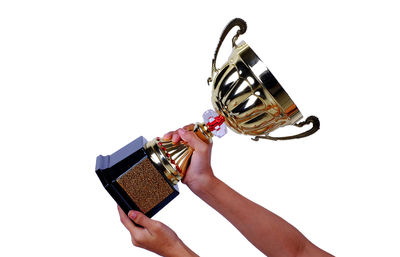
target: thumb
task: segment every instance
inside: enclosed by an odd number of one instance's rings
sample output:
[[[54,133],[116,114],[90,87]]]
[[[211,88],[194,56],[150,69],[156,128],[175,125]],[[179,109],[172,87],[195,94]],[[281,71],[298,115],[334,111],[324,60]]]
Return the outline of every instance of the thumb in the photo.
[[[201,151],[206,149],[207,148],[207,144],[200,139],[193,131],[188,131],[184,129],[179,129],[178,132],[179,136],[185,141],[196,151],[196,150]]]
[[[135,223],[144,227],[144,228],[148,228],[152,226],[152,224],[154,221],[147,217],[147,216],[140,212],[131,210],[128,214],[128,215]]]

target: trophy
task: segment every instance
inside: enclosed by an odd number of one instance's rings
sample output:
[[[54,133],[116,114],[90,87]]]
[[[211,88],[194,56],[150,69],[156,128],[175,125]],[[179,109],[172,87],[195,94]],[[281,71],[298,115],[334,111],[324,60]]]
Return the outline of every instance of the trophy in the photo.
[[[305,137],[315,133],[319,128],[320,124],[317,117],[311,116],[301,122],[302,115],[298,108],[270,71],[245,41],[237,43],[238,37],[246,32],[247,26],[244,20],[237,18],[229,23],[223,31],[212,60],[212,69],[211,76],[208,80],[208,84],[212,86],[212,104],[215,110],[208,110],[203,115],[203,122],[194,124],[190,129],[202,140],[207,143],[211,143],[213,136],[221,137],[227,133],[227,127],[237,133],[253,136],[252,140],[266,139],[273,140],[287,140]],[[177,143],[157,137],[148,143],[144,137],[140,137],[111,155],[105,156],[99,155],[96,160],[96,172],[104,187],[126,213],[130,210],[137,210],[143,212],[146,216],[151,217],[159,211],[179,194],[178,183],[184,177],[194,150],[184,140]],[[240,28],[232,39],[232,52],[225,64],[216,69],[216,61],[219,50],[228,33],[236,26]],[[275,137],[268,135],[273,131],[283,126],[292,125],[299,127],[312,123],[312,127],[307,131],[294,135],[283,137]]]

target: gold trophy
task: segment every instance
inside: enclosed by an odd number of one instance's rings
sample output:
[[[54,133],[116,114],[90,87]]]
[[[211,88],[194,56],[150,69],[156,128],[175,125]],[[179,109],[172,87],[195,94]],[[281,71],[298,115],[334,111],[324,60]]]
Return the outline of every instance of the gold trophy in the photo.
[[[312,115],[304,121],[299,123],[303,116],[295,104],[270,71],[245,41],[237,43],[238,37],[246,32],[247,26],[244,20],[236,18],[227,25],[221,36],[212,61],[212,72],[208,82],[212,87],[212,103],[215,110],[210,110],[204,113],[202,123],[197,123],[190,128],[206,143],[210,143],[214,135],[220,137],[226,134],[228,127],[237,133],[254,136],[252,139],[256,141],[260,139],[285,140],[300,138],[308,136],[316,132],[319,128],[319,119]],[[175,144],[170,140],[165,140],[158,137],[148,143],[142,136],[110,156],[99,156],[96,165],[96,172],[105,187],[126,213],[131,209],[140,210],[150,217],[162,208],[178,194],[177,183],[184,178],[193,150],[186,142],[181,141]],[[236,25],[240,28],[232,39],[232,52],[225,64],[220,68],[216,68],[216,61],[220,47],[226,36]],[[285,137],[271,137],[269,133],[283,126],[290,125],[301,127],[312,122],[312,128],[299,134]]]
[[[238,37],[246,32],[247,28],[246,22],[240,18],[236,18],[227,25],[221,36],[212,61],[212,72],[207,84],[212,84],[212,103],[216,113],[209,111],[203,115],[204,123],[196,123],[192,130],[205,142],[211,142],[213,135],[224,136],[226,128],[223,124],[224,120],[227,127],[240,134],[255,136],[253,140],[257,141],[261,138],[273,140],[286,140],[306,137],[316,132],[320,125],[318,118],[310,115],[304,122],[299,122],[303,117],[298,108],[270,71],[245,41],[237,43]],[[150,151],[153,161],[165,167],[166,176],[175,184],[184,177],[193,149],[183,142],[177,144],[157,138],[146,145]],[[219,50],[226,36],[236,25],[240,28],[232,39],[232,52],[225,64],[220,68],[216,69],[216,61]],[[310,123],[314,126],[310,129],[300,134],[284,137],[273,137],[268,134],[282,126],[291,125],[301,127]]]

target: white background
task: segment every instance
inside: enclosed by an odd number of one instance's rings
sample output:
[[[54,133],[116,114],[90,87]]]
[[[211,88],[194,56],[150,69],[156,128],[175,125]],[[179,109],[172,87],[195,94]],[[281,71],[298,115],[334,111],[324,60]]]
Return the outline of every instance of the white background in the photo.
[[[241,38],[251,45],[295,101],[304,115],[318,115],[321,121],[321,130],[315,135],[306,139],[287,142],[251,141],[249,137],[230,132],[223,139],[214,139],[213,166],[216,175],[239,192],[281,216],[296,227],[318,246],[338,256],[399,256],[400,231],[399,184],[399,74],[400,62],[399,9],[394,1],[205,1],[195,3],[185,1],[0,1],[0,59],[1,167],[0,256],[155,256],[150,252],[131,246],[129,234],[120,223],[115,203],[103,188],[95,173],[95,159],[98,154],[109,155],[140,135],[150,139],[189,123],[199,121],[203,112],[211,107],[211,88],[205,83],[211,69],[211,60],[222,29],[233,17],[241,17],[248,22],[248,32]],[[173,228],[188,246],[202,256],[262,256],[226,220],[191,193],[185,185],[180,185],[181,194],[154,217]],[[230,52],[230,44],[225,44],[222,59]],[[296,132],[292,129],[282,129],[278,134]]]

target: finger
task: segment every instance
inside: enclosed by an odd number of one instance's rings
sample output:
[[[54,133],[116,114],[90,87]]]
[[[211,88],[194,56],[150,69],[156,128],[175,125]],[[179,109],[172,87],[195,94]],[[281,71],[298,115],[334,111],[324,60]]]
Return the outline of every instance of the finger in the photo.
[[[207,149],[207,144],[200,139],[193,131],[188,131],[183,129],[179,129],[178,132],[181,138],[185,141],[196,151],[203,151]]]
[[[130,211],[128,214],[129,216],[135,223],[140,225],[144,227],[144,228],[148,228],[151,229],[156,222],[152,220],[142,213],[137,211]]]
[[[179,137],[180,137],[176,130],[174,131],[170,131],[165,134],[164,133],[163,139],[167,140],[171,140],[175,143],[177,142],[181,139],[179,138],[179,140],[176,138]],[[188,124],[183,127],[183,129],[188,130],[193,130],[194,126],[194,124]],[[176,136],[175,137],[174,139],[174,134],[175,135],[178,135]]]
[[[188,124],[190,125],[185,125],[183,128],[183,129],[191,131],[194,129],[194,124]]]
[[[178,133],[174,133],[172,137],[172,141],[174,144],[178,143],[181,139],[180,135]]]
[[[172,137],[173,133],[175,133],[175,131],[171,131],[167,133],[163,136],[163,139],[168,140],[170,140]]]
[[[122,223],[127,229],[131,234],[133,234],[139,230],[141,229],[137,227],[136,227],[129,217],[128,217],[122,209],[118,206],[118,210],[120,217],[120,219]]]

